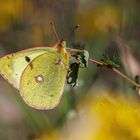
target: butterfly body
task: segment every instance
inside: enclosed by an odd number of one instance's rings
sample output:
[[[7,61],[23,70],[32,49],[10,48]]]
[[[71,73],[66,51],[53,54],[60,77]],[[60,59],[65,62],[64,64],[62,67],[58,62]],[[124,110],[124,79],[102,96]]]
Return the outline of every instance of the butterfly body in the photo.
[[[12,85],[17,89],[19,90],[21,95],[26,103],[30,106],[34,108],[41,109],[45,110],[53,108],[58,104],[62,95],[65,83],[65,81],[67,73],[67,69],[69,62],[69,56],[65,49],[66,45],[65,46],[65,41],[62,41],[57,43],[54,47],[38,47],[29,49],[15,53],[7,55],[1,58],[0,59],[0,74]],[[58,63],[59,61],[63,63]]]

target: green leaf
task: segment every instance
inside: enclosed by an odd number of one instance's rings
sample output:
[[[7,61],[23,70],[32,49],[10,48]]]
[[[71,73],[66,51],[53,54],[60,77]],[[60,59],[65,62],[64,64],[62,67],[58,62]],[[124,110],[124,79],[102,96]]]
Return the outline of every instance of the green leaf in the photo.
[[[103,54],[103,58],[102,56],[101,61],[105,64],[110,68],[114,68],[112,67],[117,68],[121,67],[120,66],[120,61],[118,56],[114,55],[113,56],[112,58],[109,58],[107,55]]]
[[[78,60],[81,66],[85,68],[86,67],[87,69],[88,65],[89,53],[87,50],[82,51],[84,52],[76,52],[78,53],[74,56],[76,60]]]
[[[71,64],[68,71],[67,76],[67,84],[71,84],[74,88],[74,86],[78,86],[78,75],[79,67],[80,63],[75,62]]]

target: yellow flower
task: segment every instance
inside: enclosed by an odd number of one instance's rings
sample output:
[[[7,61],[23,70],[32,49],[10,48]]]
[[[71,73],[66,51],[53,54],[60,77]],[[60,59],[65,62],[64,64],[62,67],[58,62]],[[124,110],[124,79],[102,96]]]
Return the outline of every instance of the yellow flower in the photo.
[[[92,9],[88,9],[85,11],[84,9],[84,12],[80,11],[80,13],[78,10],[76,17],[76,23],[79,23],[82,29],[82,30],[78,32],[79,35],[79,33],[86,38],[87,37],[93,37],[94,34],[103,33],[108,33],[110,29],[112,29],[118,31],[119,27],[119,10],[118,11],[117,7],[110,5],[103,5],[97,8],[96,7]]]
[[[0,27],[0,31],[3,31],[7,29],[7,27],[8,29],[11,23],[11,19],[13,20],[14,18],[14,20],[19,18],[21,14],[22,10],[23,2],[22,0],[1,0],[0,3],[0,20],[1,18]]]
[[[82,112],[74,122],[71,122],[70,129],[69,137],[67,137],[67,140],[79,139],[82,140],[133,140],[140,140],[140,103],[139,103],[134,100],[134,101],[123,98],[117,97],[113,97],[109,96],[107,91],[104,96],[99,96],[98,98],[89,96],[85,102],[84,100],[81,106],[80,105],[80,110],[82,110],[78,112]],[[115,93],[111,93],[114,95],[119,95],[121,94]],[[97,93],[100,94],[102,93]]]
[[[60,139],[59,132],[58,134],[57,130],[51,130],[49,131],[48,131],[44,133],[39,137],[35,138],[35,140],[59,140]]]
[[[56,131],[55,130],[51,133],[46,134],[42,136],[39,140],[140,140],[140,103],[135,101],[131,99],[131,100],[119,97],[112,97],[109,95],[120,95],[120,93],[113,93],[111,94],[105,91],[101,93],[98,93],[98,95],[102,95],[97,97],[91,95],[79,103],[79,108],[77,116],[71,119],[68,119],[65,124],[62,128]]]
[[[123,98],[115,98],[105,95],[106,96],[101,96],[101,97],[95,100],[95,99],[91,102],[94,102],[94,106],[92,106],[92,111],[94,110],[98,116],[100,120],[100,126],[98,130],[97,131],[96,135],[92,136],[94,137],[93,140],[101,140],[105,139],[110,140],[131,140],[140,139],[140,129],[139,125],[140,121],[140,105],[138,102],[130,100]],[[94,114],[91,113],[94,119]],[[112,93],[117,95],[119,93]]]

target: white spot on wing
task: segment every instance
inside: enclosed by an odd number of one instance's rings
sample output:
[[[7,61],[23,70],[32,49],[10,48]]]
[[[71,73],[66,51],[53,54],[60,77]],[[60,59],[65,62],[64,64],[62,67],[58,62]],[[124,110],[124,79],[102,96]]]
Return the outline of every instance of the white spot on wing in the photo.
[[[35,77],[35,81],[38,83],[40,83],[44,82],[44,77],[42,75],[38,75]]]

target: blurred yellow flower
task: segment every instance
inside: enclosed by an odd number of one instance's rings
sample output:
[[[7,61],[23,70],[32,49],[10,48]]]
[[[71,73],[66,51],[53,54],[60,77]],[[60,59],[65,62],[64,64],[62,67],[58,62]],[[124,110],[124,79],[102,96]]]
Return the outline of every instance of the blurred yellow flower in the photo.
[[[104,7],[104,8],[99,10],[95,16],[95,20],[94,25],[97,30],[104,32],[108,32],[110,27],[111,28],[112,28],[117,30],[118,28],[119,23],[118,18],[119,20],[118,16],[118,12],[116,8],[117,7],[110,6],[106,6],[108,7]]]
[[[106,94],[99,93],[97,94],[102,95],[97,97],[91,95],[86,99],[83,101],[79,103],[79,108],[77,116],[69,120],[70,119],[68,119],[63,128],[59,129],[60,130],[55,130],[50,133],[43,135],[42,136],[39,140],[105,140],[140,140],[140,104],[136,101],[128,100],[124,98],[118,97],[114,97],[108,96],[114,94],[119,95],[121,94],[116,93],[108,94],[108,92],[102,92]]]
[[[77,12],[76,18],[76,22],[79,23],[82,29],[81,33],[80,31],[79,31],[82,36],[87,37],[91,37],[95,34],[100,32],[101,33],[106,33],[110,30],[108,29],[113,29],[118,31],[119,27],[119,12],[117,8],[117,7],[110,5],[103,5],[103,6],[96,8],[90,9],[83,12]]]
[[[48,131],[41,135],[40,137],[34,139],[37,140],[59,140],[60,138],[59,133],[55,130],[51,130],[49,131]]]
[[[0,27],[0,31],[3,31],[7,29],[7,27],[8,29],[11,23],[11,20],[19,18],[21,14],[23,5],[23,0],[1,0],[0,3],[0,20],[1,18]]]
[[[106,99],[106,97],[103,97],[105,100],[102,106],[98,104],[102,103],[102,99],[97,101],[96,107],[96,111],[98,114],[101,120],[101,124],[102,124],[96,135],[95,140],[101,140],[105,138],[109,140],[136,140],[140,139],[140,129],[139,125],[140,121],[140,104],[138,103],[132,103],[132,101],[128,101],[125,99],[119,99],[121,98],[115,99],[111,98],[111,97]]]

